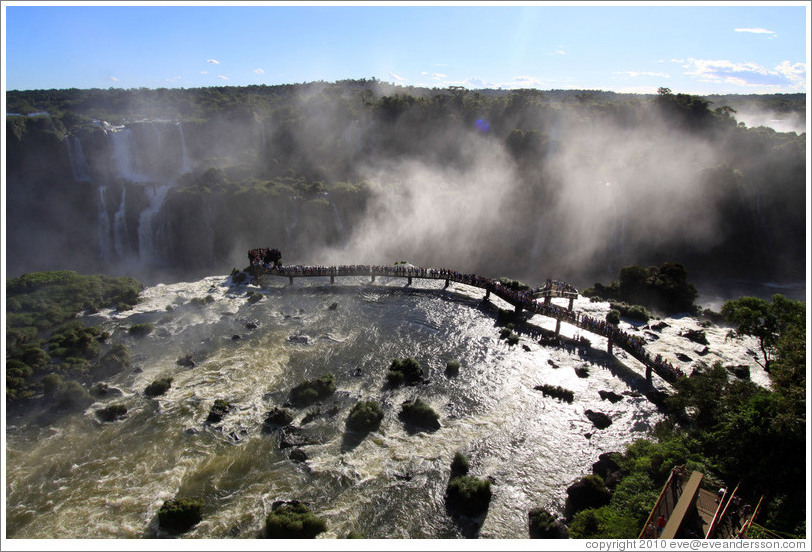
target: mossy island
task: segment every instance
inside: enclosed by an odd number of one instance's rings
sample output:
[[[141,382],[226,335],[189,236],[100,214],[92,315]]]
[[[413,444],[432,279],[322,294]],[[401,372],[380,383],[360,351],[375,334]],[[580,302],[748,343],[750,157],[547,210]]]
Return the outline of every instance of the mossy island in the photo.
[[[565,539],[569,538],[569,530],[565,524],[544,508],[535,508],[529,511],[528,516],[529,536],[534,539]]]
[[[171,500],[165,501],[158,512],[158,520],[160,528],[174,533],[185,533],[202,520],[202,511],[205,505],[204,499],[190,498],[180,498]]]
[[[447,376],[454,376],[458,375],[461,366],[461,362],[455,359],[447,361],[446,366],[445,372]]]
[[[125,417],[128,410],[124,404],[116,403],[96,411],[96,415],[102,422],[111,422]]]
[[[423,373],[422,368],[419,362],[413,358],[409,357],[405,358],[395,358],[390,365],[387,375],[387,383],[392,386],[396,386],[404,384],[413,385],[423,381]]]
[[[477,517],[487,512],[492,495],[490,480],[480,479],[467,475],[457,475],[450,478],[446,491],[446,504],[451,511],[473,517]]]
[[[435,411],[427,404],[417,397],[412,401],[407,401],[402,404],[399,417],[407,426],[412,426],[421,429],[436,430],[441,427],[439,420],[439,414]]]
[[[366,433],[378,430],[383,419],[384,415],[380,405],[375,401],[360,401],[353,406],[347,419],[346,425],[348,430],[361,433]]]
[[[297,501],[279,502],[274,504],[271,511],[266,518],[264,533],[264,538],[285,539],[310,539],[327,530],[327,525],[324,520],[314,515],[306,504]]]
[[[144,395],[148,397],[154,397],[164,395],[169,389],[174,379],[170,377],[166,377],[155,380],[146,387],[144,391]]]
[[[290,402],[297,406],[306,406],[333,394],[336,390],[335,377],[332,373],[326,373],[318,378],[306,381],[293,388],[290,392]]]

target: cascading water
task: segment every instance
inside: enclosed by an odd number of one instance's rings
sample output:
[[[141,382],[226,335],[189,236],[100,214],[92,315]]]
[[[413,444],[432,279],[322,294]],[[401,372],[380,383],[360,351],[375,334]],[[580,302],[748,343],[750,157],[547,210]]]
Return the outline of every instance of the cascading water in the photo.
[[[119,177],[130,182],[145,182],[149,179],[135,168],[134,156],[134,142],[131,129],[121,128],[108,133],[111,139],[113,160]]]
[[[191,172],[191,163],[188,154],[184,133],[182,123],[178,121],[177,126],[180,135],[181,149],[181,162],[180,175],[185,174]]]
[[[106,260],[110,259],[114,251],[111,239],[111,227],[106,198],[107,186],[100,186],[98,189],[99,196],[98,197],[99,202],[98,219],[98,237],[100,254],[101,260]]]
[[[119,207],[114,216],[114,225],[113,229],[114,243],[114,250],[119,260],[124,260],[129,243],[126,220],[126,188],[122,187],[121,199]]]
[[[78,182],[91,182],[90,170],[85,156],[83,150],[81,142],[78,136],[68,136],[65,140],[72,172],[74,179]]]
[[[159,260],[156,249],[157,229],[155,223],[158,214],[163,204],[167,194],[172,185],[167,185],[158,186],[148,186],[145,188],[149,203],[148,207],[143,210],[139,217],[138,235],[139,237],[139,258],[142,264],[147,263],[154,263]]]

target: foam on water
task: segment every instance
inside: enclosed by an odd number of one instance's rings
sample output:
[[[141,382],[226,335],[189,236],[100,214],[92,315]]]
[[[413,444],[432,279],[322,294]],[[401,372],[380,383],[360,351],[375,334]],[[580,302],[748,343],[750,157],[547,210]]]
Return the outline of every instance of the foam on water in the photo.
[[[539,506],[563,508],[567,485],[588,472],[601,453],[618,450],[653,426],[662,417],[646,399],[626,394],[617,404],[602,400],[598,391],[629,392],[628,385],[598,351],[606,343],[591,335],[594,354],[544,347],[525,335],[514,348],[500,340],[494,317],[496,307],[507,307],[497,298],[491,306],[481,303],[482,291],[457,284],[443,292],[441,282],[425,281],[404,290],[402,280],[347,278],[331,287],[326,279],[298,280],[292,289],[284,278],[268,282],[259,303],[248,302],[248,285],[233,286],[225,275],[197,281],[148,287],[132,312],[104,311],[89,318],[111,333],[110,341],[128,345],[134,365],[106,380],[123,395],[98,401],[84,412],[52,418],[47,424],[16,424],[8,427],[7,514],[9,537],[137,538],[157,533],[156,513],[166,498],[201,495],[207,500],[203,521],[186,535],[191,538],[256,537],[274,500],[305,500],[329,523],[328,537],[344,537],[349,530],[363,531],[370,538],[459,538],[465,530],[445,511],[443,497],[455,451],[469,455],[473,475],[493,478],[493,499],[481,530],[482,537],[526,538],[528,509]],[[319,405],[292,409],[294,423],[309,443],[301,447],[308,459],[293,463],[278,443],[279,433],[262,429],[268,410],[284,404],[293,385],[328,372],[336,375],[337,392]],[[668,322],[649,347],[668,355],[680,350],[699,359],[748,364],[755,380],[761,376],[747,349],[754,345],[746,339],[725,339],[726,329],[706,328],[710,352],[700,357],[680,331],[698,327],[696,319],[682,318]],[[386,414],[380,428],[360,441],[345,433],[346,416],[357,400],[378,400]],[[402,402],[419,397],[440,413],[441,428],[435,432],[410,432],[397,417]],[[391,358],[411,356],[420,361],[429,384],[392,389],[384,385]],[[123,403],[129,411],[123,421],[100,423],[94,412],[113,401]],[[543,383],[562,386],[576,394],[572,405],[547,397],[533,387]],[[143,389],[156,378],[173,377],[169,392],[157,398],[144,397]],[[233,407],[220,423],[205,423],[214,399],[226,399]],[[614,423],[600,431],[583,415],[587,409],[607,413]],[[578,299],[575,307],[596,316],[606,315],[608,304]],[[155,331],[140,339],[128,334],[129,326],[147,322],[155,324]],[[453,358],[462,361],[459,377],[445,376],[445,363]],[[531,323],[553,329],[555,322],[533,315]],[[562,334],[576,336],[578,329],[562,323]],[[628,365],[642,377],[644,369],[627,357]],[[574,369],[586,366],[590,377],[579,378]],[[177,360],[189,356],[195,367],[180,365]],[[307,343],[290,340],[290,336],[308,336]]]

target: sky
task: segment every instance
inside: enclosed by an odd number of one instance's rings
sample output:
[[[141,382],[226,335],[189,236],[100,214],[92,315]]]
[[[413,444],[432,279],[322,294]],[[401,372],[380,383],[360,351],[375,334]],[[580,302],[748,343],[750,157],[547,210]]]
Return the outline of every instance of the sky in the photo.
[[[444,2],[199,3],[95,2],[82,4],[3,1],[3,90],[82,88],[189,88],[215,86],[271,85],[370,78],[406,86],[488,88],[583,89],[651,93],[664,86],[676,93],[702,94],[807,92],[809,2],[703,3],[512,2],[488,3]]]

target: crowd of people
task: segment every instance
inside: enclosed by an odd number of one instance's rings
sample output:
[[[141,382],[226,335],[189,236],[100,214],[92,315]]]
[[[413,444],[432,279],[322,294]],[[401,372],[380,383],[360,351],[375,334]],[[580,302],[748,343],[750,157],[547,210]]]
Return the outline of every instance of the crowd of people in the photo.
[[[537,300],[535,296],[554,295],[565,297],[577,297],[577,289],[564,282],[548,278],[543,286],[531,289],[517,289],[498,280],[452,270],[418,267],[410,264],[317,266],[303,265],[282,266],[279,262],[281,254],[277,249],[262,248],[249,250],[249,257],[252,266],[265,269],[274,275],[291,277],[302,276],[358,276],[411,277],[448,280],[485,289],[510,303],[527,311],[562,320],[606,338],[651,368],[667,381],[674,381],[684,374],[659,354],[652,358],[644,349],[645,339],[627,332],[616,325],[543,300]]]

